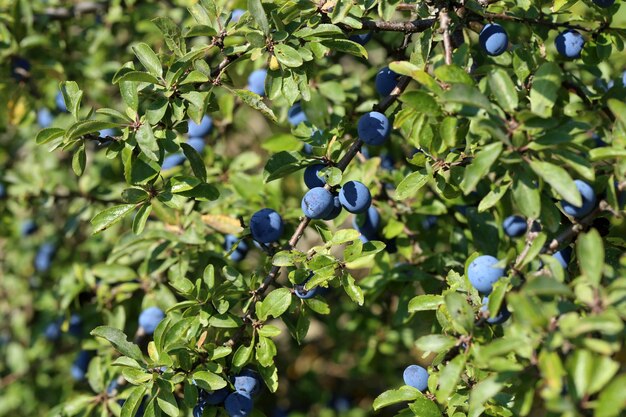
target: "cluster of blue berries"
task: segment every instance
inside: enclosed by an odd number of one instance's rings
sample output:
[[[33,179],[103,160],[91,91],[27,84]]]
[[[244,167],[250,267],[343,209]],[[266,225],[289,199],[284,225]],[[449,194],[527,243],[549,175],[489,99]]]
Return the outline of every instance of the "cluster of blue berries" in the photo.
[[[187,144],[199,153],[203,151],[205,144],[204,137],[208,135],[211,131],[213,126],[213,121],[211,117],[205,114],[198,125],[192,120],[188,120],[188,135]],[[162,169],[165,170],[171,169],[184,163],[186,158],[182,151],[178,152],[165,157],[162,165]]]
[[[254,404],[254,397],[258,395],[261,389],[261,380],[256,372],[250,369],[244,369],[238,375],[233,378],[234,391],[232,393],[227,387],[211,392],[200,389],[198,401],[193,410],[193,417],[202,417],[205,408],[210,405],[215,406],[219,405],[223,403],[225,410],[230,417],[247,417],[252,411]]]

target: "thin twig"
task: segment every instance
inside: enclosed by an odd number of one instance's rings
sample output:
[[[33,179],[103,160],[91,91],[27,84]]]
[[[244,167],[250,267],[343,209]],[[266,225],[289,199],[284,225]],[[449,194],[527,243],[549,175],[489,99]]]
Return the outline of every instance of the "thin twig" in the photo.
[[[447,9],[442,9],[439,14],[440,28],[443,34],[443,40],[445,55],[445,61],[447,65],[452,65],[452,46],[449,29],[450,19]]]

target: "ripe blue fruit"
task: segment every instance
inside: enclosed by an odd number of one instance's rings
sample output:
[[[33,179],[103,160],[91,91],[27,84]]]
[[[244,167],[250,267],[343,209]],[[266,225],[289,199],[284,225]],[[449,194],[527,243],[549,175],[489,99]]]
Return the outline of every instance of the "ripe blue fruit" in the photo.
[[[343,185],[339,193],[339,198],[342,205],[346,210],[352,213],[357,214],[365,212],[371,206],[371,195],[369,189],[362,183],[358,181],[349,181]]]
[[[425,230],[429,230],[435,226],[437,222],[437,216],[432,215],[428,215],[423,221],[422,219],[422,226]]]
[[[505,234],[511,237],[517,237],[521,236],[526,232],[527,228],[527,222],[522,216],[513,215],[506,218],[503,222],[502,226],[504,230]]]
[[[503,27],[494,23],[485,25],[479,35],[479,43],[488,55],[493,56],[498,56],[505,52],[508,46],[508,36]]]
[[[353,227],[358,231],[368,240],[374,240],[378,239],[378,232],[380,228],[381,224],[381,218],[379,213],[374,206],[370,206],[365,213],[354,217],[353,222]]]
[[[165,157],[163,162],[162,167],[163,170],[167,170],[175,167],[182,164],[185,160],[185,156],[181,153],[175,153],[177,154],[172,154]]]
[[[13,57],[11,61],[11,76],[19,82],[24,81],[29,77],[30,73],[31,66],[29,61],[23,58],[19,57]]]
[[[117,378],[114,378],[109,384],[107,387],[106,391],[109,396],[114,395],[114,393],[118,390],[119,386],[119,383]]]
[[[313,146],[307,143],[306,143],[303,145],[302,152],[306,155],[311,155],[313,151]]]
[[[300,102],[297,102],[289,109],[287,114],[289,123],[293,126],[296,126],[303,122],[307,121],[307,117],[303,110]]]
[[[321,287],[315,287],[309,290],[305,290],[305,283],[301,283],[303,284],[296,284],[294,287],[294,292],[297,297],[301,299],[309,299],[314,297],[318,292],[320,288]]]
[[[403,375],[403,379],[406,385],[411,386],[417,389],[422,392],[426,390],[428,386],[428,380],[429,376],[428,371],[424,368],[418,365],[410,365],[404,370]]]
[[[558,260],[561,265],[566,270],[571,259],[572,249],[571,247],[566,247],[561,250],[553,254],[553,257]]]
[[[333,204],[332,208],[329,213],[325,216],[324,215],[323,220],[332,220],[339,216],[342,210],[342,206],[338,196],[334,195],[333,198]]]
[[[193,417],[202,417],[203,413],[204,413],[205,403],[199,403],[195,405],[192,412]]]
[[[243,369],[238,375],[234,377],[234,385],[235,391],[247,396],[252,397],[258,394],[261,388],[261,380],[257,372],[250,369]]]
[[[468,278],[472,286],[482,293],[487,294],[491,293],[493,284],[499,280],[504,274],[504,269],[499,267],[493,266],[500,262],[495,257],[488,255],[482,255],[473,260],[469,266],[467,272]]]
[[[77,314],[72,314],[69,321],[69,326],[68,331],[71,335],[76,337],[80,337],[82,333],[82,318]]]
[[[559,54],[565,57],[570,59],[579,57],[583,48],[585,42],[583,36],[578,32],[574,30],[568,29],[559,34],[556,38],[555,41],[556,48]]]
[[[213,122],[211,117],[205,114],[201,120],[200,124],[196,124],[193,120],[188,120],[188,133],[189,137],[193,137],[200,138],[205,136],[209,134],[212,128]]]
[[[93,351],[81,350],[72,365],[70,371],[72,378],[76,381],[82,381],[85,377],[89,364],[93,356]]]
[[[261,96],[265,95],[265,82],[267,74],[267,69],[259,69],[254,71],[249,75],[248,80],[248,89],[252,92]]]
[[[58,340],[60,337],[62,332],[61,331],[62,319],[58,319],[53,322],[49,324],[46,328],[44,332],[45,338],[51,341],[53,341]]]
[[[490,311],[489,317],[486,321],[490,324],[501,324],[507,320],[511,314],[504,303],[502,303],[499,312],[494,316]],[[488,305],[489,299],[486,295],[482,300],[482,305],[479,311],[488,311]]]
[[[253,402],[251,398],[245,395],[238,392],[233,392],[226,398],[225,403],[225,407],[227,414],[231,417],[247,417],[253,409]]]
[[[48,108],[42,108],[38,110],[37,115],[37,121],[38,125],[42,128],[46,128],[50,126],[52,124],[53,120],[53,116],[51,112]]]
[[[56,250],[54,244],[50,243],[43,243],[39,248],[36,254],[35,259],[35,269],[39,272],[46,272],[50,268],[52,259]]]
[[[611,6],[615,3],[615,0],[593,0],[594,3],[598,6],[602,8],[607,8]]]
[[[253,239],[261,243],[265,243],[266,244],[278,241],[282,234],[284,229],[284,224],[280,215],[274,210],[267,208],[263,208],[252,215],[250,222],[250,229]]]
[[[63,94],[60,90],[55,97],[55,102],[58,110],[62,112],[67,112],[68,110],[64,100]]]
[[[165,315],[163,311],[159,307],[152,306],[142,311],[139,317],[139,326],[148,334],[153,334],[156,328],[160,322],[164,319]]]
[[[224,248],[226,251],[230,251],[232,247],[235,243],[239,242],[235,250],[231,253],[230,258],[233,262],[238,262],[244,259],[249,249],[247,243],[242,240],[240,242],[239,238],[231,234],[225,236]]]
[[[389,95],[397,85],[400,75],[389,69],[389,67],[383,67],[377,74],[375,78],[375,84],[376,90],[380,96],[385,97]]]
[[[365,143],[369,145],[382,145],[388,138],[390,134],[390,124],[388,119],[383,113],[373,111],[365,114],[359,119],[357,129],[359,138]]]
[[[592,211],[596,204],[596,197],[593,188],[586,182],[579,180],[574,180],[575,183],[582,197],[582,206],[576,206],[564,200],[561,201],[561,205],[565,213],[576,218],[580,218]]]
[[[307,187],[310,189],[318,187],[323,187],[326,183],[325,179],[318,175],[320,171],[326,167],[324,164],[314,164],[306,167],[304,173],[304,181]]]
[[[246,11],[242,9],[236,9],[232,11],[231,16],[231,22],[237,23]]]
[[[312,219],[322,219],[328,215],[334,207],[334,198],[330,191],[322,187],[315,187],[307,192],[302,199],[301,206],[304,215]]]
[[[201,153],[205,147],[205,143],[203,138],[199,137],[192,137],[187,140],[187,144],[188,144],[195,150],[199,153]]]
[[[385,153],[380,156],[381,160],[380,164],[381,168],[388,171],[392,171],[394,168],[394,160],[392,156],[388,153]]]
[[[6,189],[4,184],[0,183],[0,198],[2,198],[6,197]]]
[[[30,219],[23,221],[21,226],[20,233],[23,236],[28,236],[36,232],[38,228],[36,223],[31,219]]]
[[[215,391],[209,392],[202,390],[200,392],[200,398],[205,404],[212,405],[217,405],[222,403],[229,394],[229,390],[226,387]]]
[[[348,39],[361,45],[364,45],[369,42],[369,41],[372,37],[372,32],[366,32],[364,33],[352,35]]]

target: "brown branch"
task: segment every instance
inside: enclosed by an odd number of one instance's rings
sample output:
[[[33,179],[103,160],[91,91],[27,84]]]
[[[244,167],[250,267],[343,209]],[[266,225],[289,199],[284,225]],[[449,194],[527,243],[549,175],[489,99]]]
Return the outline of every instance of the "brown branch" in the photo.
[[[580,233],[590,226],[596,218],[603,210],[604,201],[601,201],[599,205],[586,216],[572,224],[549,242],[543,247],[541,253],[553,253],[563,244],[572,240]]]
[[[452,65],[452,46],[449,28],[450,20],[447,9],[442,9],[439,15],[440,24],[440,28],[443,34],[443,40],[445,55],[445,61],[447,65]]]
[[[433,26],[436,21],[433,17],[428,19],[420,19],[409,22],[396,22],[374,21],[365,20],[361,22],[362,24],[362,29],[374,31],[389,31],[409,33],[415,33],[422,32]],[[354,30],[354,29],[344,25],[342,25],[343,28],[349,30]]]

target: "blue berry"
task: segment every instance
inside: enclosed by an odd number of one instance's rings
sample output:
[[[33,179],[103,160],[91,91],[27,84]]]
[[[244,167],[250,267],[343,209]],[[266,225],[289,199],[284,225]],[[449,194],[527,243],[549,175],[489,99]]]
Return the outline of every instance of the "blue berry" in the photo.
[[[602,8],[607,8],[611,6],[615,3],[615,0],[593,0],[593,3]]]
[[[326,183],[325,179],[319,175],[319,172],[327,166],[320,164],[313,164],[315,165],[310,165],[305,168],[304,175],[304,181],[307,187],[310,189],[318,187],[323,187]]]
[[[188,120],[188,133],[189,137],[201,138],[209,134],[212,128],[213,122],[212,118],[205,114],[201,120],[200,124],[196,124],[193,120]]]
[[[509,318],[511,314],[504,303],[500,307],[498,314],[494,316],[491,312],[489,317],[486,321],[490,324],[501,324],[505,322]],[[488,306],[489,298],[485,296],[482,300],[482,305],[479,311],[488,311]]]
[[[296,102],[288,111],[288,121],[292,126],[296,126],[306,121],[307,117],[303,110],[300,102]]]
[[[210,405],[217,405],[222,403],[229,394],[229,391],[227,387],[211,392],[207,392],[203,390],[201,392],[201,398],[204,403]]]
[[[572,249],[571,247],[565,247],[565,248],[553,254],[553,257],[558,260],[561,265],[566,270],[571,259]]]
[[[42,108],[37,111],[37,121],[38,125],[42,128],[46,128],[48,127],[52,124],[53,120],[53,116],[51,112],[48,108]]]
[[[68,110],[64,100],[63,94],[60,90],[55,97],[55,102],[58,110],[62,112],[67,112]]]
[[[238,375],[234,377],[234,386],[235,390],[241,394],[251,397],[257,395],[261,388],[261,380],[257,372],[250,369],[243,369]]]
[[[57,248],[51,243],[43,243],[40,247],[35,257],[35,269],[39,272],[44,272],[48,271],[51,265],[52,259]]]
[[[28,236],[36,232],[38,228],[37,224],[31,219],[30,219],[23,221],[21,226],[20,233],[23,236]]]
[[[77,381],[82,381],[85,377],[90,362],[93,356],[93,351],[81,350],[78,355],[71,367],[70,371],[73,379]]]
[[[205,147],[205,143],[203,138],[197,137],[192,137],[187,140],[187,144],[188,144],[195,150],[199,153],[201,153]]]
[[[400,75],[389,69],[389,67],[383,67],[377,74],[375,80],[375,85],[376,89],[380,96],[385,97],[389,95],[397,85]]]
[[[240,19],[246,11],[242,9],[236,9],[232,11],[230,20],[235,23],[239,22]]]
[[[370,206],[367,211],[363,214],[354,217],[353,222],[353,227],[369,240],[374,240],[378,239],[378,232],[380,228],[381,224],[381,218],[379,213],[374,206]]]
[[[428,388],[428,380],[429,376],[428,371],[424,368],[418,365],[410,365],[404,370],[403,374],[403,378],[406,385],[411,386],[423,392]]]
[[[69,327],[68,331],[72,336],[79,337],[82,335],[82,318],[77,314],[72,314],[69,321]]]
[[[29,77],[30,73],[31,65],[29,61],[23,58],[19,57],[13,57],[11,61],[11,76],[19,82],[24,81]]]
[[[587,214],[592,211],[596,204],[596,197],[593,188],[585,182],[580,180],[574,180],[575,183],[582,197],[582,206],[576,206],[564,200],[561,201],[561,205],[565,213],[573,217],[578,218],[584,217]]]
[[[382,113],[373,111],[365,114],[359,119],[357,129],[359,138],[365,143],[369,145],[382,145],[388,138],[391,132],[390,125],[388,118]]]
[[[230,251],[233,245],[239,241],[237,248],[231,253],[230,258],[233,262],[238,262],[244,259],[248,252],[249,248],[246,242],[242,240],[240,242],[239,238],[231,234],[225,236],[224,248],[227,252]]]
[[[182,164],[185,160],[185,156],[181,153],[175,153],[177,154],[172,154],[165,157],[163,162],[162,167],[163,170],[167,170],[173,168]]]
[[[478,257],[472,261],[468,268],[467,273],[468,278],[472,286],[482,293],[487,294],[491,293],[493,284],[499,280],[504,274],[504,269],[499,267],[493,266],[500,262],[495,257],[488,255],[484,255]]]
[[[332,208],[329,213],[325,216],[324,215],[323,220],[332,220],[339,216],[342,210],[342,206],[339,197],[335,195],[334,197],[333,195],[333,204]]]
[[[504,220],[502,225],[505,233],[510,237],[517,237],[521,236],[525,234],[527,229],[527,222],[522,216],[513,215],[508,217]]]
[[[139,317],[139,326],[148,334],[153,334],[155,330],[158,325],[165,317],[164,313],[159,307],[152,306],[142,311]]]
[[[364,33],[352,35],[348,39],[361,45],[364,45],[368,43],[372,37],[372,32],[366,32]]]
[[[231,417],[247,417],[251,412],[253,408],[253,402],[251,398],[238,392],[234,392],[227,397],[225,401],[225,407],[227,414]]]
[[[357,214],[365,212],[371,206],[371,195],[369,189],[362,183],[358,181],[349,181],[343,185],[339,193],[339,198],[342,205],[346,210],[352,213]]]
[[[249,75],[248,80],[248,89],[252,92],[261,96],[265,95],[265,82],[267,74],[267,70],[263,69],[259,69],[254,71]]]
[[[334,207],[334,197],[329,191],[322,187],[316,187],[308,191],[304,196],[301,203],[301,207],[304,215],[312,219],[322,219],[330,214]]]
[[[46,328],[44,332],[45,338],[51,341],[53,341],[58,340],[60,337],[62,332],[61,331],[62,319],[58,319],[53,322],[49,324]]]
[[[437,220],[437,216],[432,215],[428,215],[423,221],[422,219],[422,226],[425,230],[429,230],[433,228],[436,224],[438,219]]]
[[[253,239],[261,243],[265,243],[266,244],[278,241],[283,233],[284,225],[282,218],[276,211],[268,208],[264,208],[256,212],[251,218],[250,225],[250,229]]]
[[[555,42],[556,48],[559,54],[567,58],[571,59],[580,57],[581,52],[583,48],[585,42],[583,36],[578,32],[574,30],[568,29],[561,33],[556,37]]]
[[[479,42],[481,46],[489,56],[498,56],[505,52],[508,46],[508,35],[502,26],[494,23],[485,25],[479,35]]]

